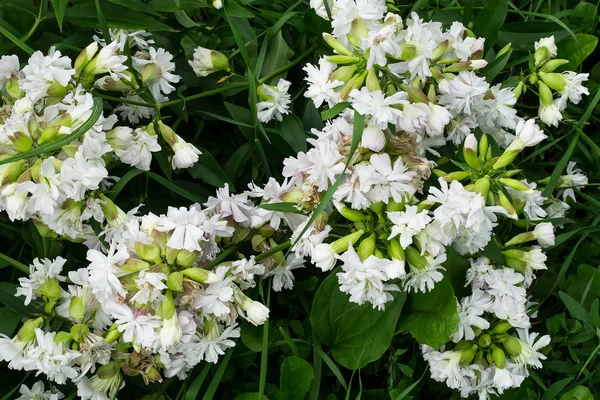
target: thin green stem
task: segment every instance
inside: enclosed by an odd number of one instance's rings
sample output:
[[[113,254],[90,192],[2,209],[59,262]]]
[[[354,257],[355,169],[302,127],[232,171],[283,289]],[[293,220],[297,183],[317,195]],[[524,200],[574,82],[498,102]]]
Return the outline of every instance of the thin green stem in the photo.
[[[222,262],[230,256],[233,252],[237,250],[238,246],[239,245],[235,244],[224,251],[206,266],[205,269],[211,269]]]
[[[161,108],[169,107],[184,102],[190,101],[209,96],[230,90],[248,87],[250,83],[246,82],[242,82],[204,92],[178,99],[175,99],[158,105]],[[314,51],[318,46],[315,44],[297,58],[285,66],[274,71],[256,82],[260,85],[276,76],[277,76],[295,66]]]
[[[291,246],[291,241],[289,240],[287,241],[282,243],[260,254],[255,257],[255,261],[258,262],[282,250],[286,249]]]
[[[269,320],[267,319],[263,326],[263,336],[261,356],[261,360],[260,373],[258,398],[263,400],[266,385],[266,381],[268,361],[269,339]],[[271,289],[271,278],[267,282],[267,299],[266,303],[267,309],[270,305]]]
[[[27,274],[31,273],[30,272],[29,267],[22,263],[4,254],[0,253],[0,260],[3,260],[17,269]]]
[[[36,30],[40,23],[42,19],[42,12],[45,1],[41,1],[39,9],[38,14],[35,20],[34,24],[27,34],[21,37],[21,41],[26,42]]]
[[[132,100],[106,95],[96,92],[95,95],[103,99],[108,100],[114,101],[126,104],[130,104],[140,106],[156,109],[159,109],[153,104]]]

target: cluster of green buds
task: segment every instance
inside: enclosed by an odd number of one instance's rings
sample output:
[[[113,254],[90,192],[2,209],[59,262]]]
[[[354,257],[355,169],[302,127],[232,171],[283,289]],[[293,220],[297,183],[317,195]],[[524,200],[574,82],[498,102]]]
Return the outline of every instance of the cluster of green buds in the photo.
[[[505,169],[504,167],[511,163],[525,146],[511,146],[499,157],[493,157],[492,152],[492,147],[488,140],[487,135],[483,134],[478,141],[474,135],[469,135],[464,143],[463,152],[465,163],[455,163],[461,170],[447,173],[439,169],[433,170],[434,174],[449,182],[457,180],[471,182],[465,185],[465,189],[480,194],[486,200],[487,204],[492,206],[497,205],[502,206],[506,211],[508,217],[514,220],[519,220],[519,214],[525,206],[525,202],[511,197],[508,188],[528,194],[533,193],[533,189],[522,181],[514,178],[520,174],[521,169]],[[438,165],[446,164],[450,160],[446,158],[439,161]],[[514,143],[518,142],[518,137]]]
[[[475,327],[476,331],[476,338],[472,340],[462,340],[455,345],[454,351],[461,351],[460,365],[469,365],[473,363],[481,365],[485,368],[492,365],[499,369],[506,368],[507,357],[514,358],[522,355],[522,346],[520,341],[515,337],[508,333],[512,327],[507,321],[498,321],[491,330],[483,331]]]

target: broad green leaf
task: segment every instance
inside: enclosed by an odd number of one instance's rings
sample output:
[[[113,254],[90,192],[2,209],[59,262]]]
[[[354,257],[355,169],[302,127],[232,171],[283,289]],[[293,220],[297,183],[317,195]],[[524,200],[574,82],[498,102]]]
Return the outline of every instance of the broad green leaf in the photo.
[[[251,156],[253,151],[253,147],[250,143],[246,143],[241,146],[233,153],[225,164],[223,168],[224,172],[230,177],[234,180],[238,177],[242,167],[243,167]]]
[[[173,13],[178,22],[184,27],[187,28],[191,28],[196,27],[201,25],[197,23],[192,20],[187,14],[184,10],[178,10]]]
[[[148,4],[153,10],[160,12],[172,12],[177,10],[192,9],[196,9],[204,7],[208,7],[206,3],[198,0],[151,0]]]
[[[288,64],[294,53],[290,48],[283,37],[281,29],[270,41],[270,45],[266,54],[265,60],[261,70],[261,77],[264,77],[283,67]],[[265,83],[272,85],[276,85],[280,78],[285,78],[286,72],[274,77]]]
[[[255,16],[245,8],[239,5],[236,0],[229,0],[224,2],[224,8],[226,12],[230,17],[245,18],[252,18]]]
[[[550,400],[555,399],[560,392],[576,377],[572,376],[561,380],[554,383],[550,386],[548,388],[544,393],[541,400]]]
[[[289,400],[302,400],[305,398],[305,394],[309,391],[311,383],[314,378],[314,372],[312,367],[308,362],[297,356],[289,356],[282,362],[280,372],[280,390],[282,399]]]
[[[417,292],[408,295],[404,309],[399,321],[399,327],[404,330],[408,331],[419,343],[428,345],[432,347],[439,347],[448,341],[450,337],[458,328],[459,319],[456,300],[452,286],[446,279],[436,283],[434,289],[426,293]]]
[[[258,400],[259,398],[259,393],[255,392],[247,392],[249,393],[244,393],[235,397],[234,400]],[[262,400],[269,400],[268,396],[263,395]]]
[[[583,386],[577,386],[572,390],[566,393],[560,397],[560,400],[593,400],[594,397],[588,388]]]
[[[99,1],[108,26],[112,28],[120,28],[132,30],[165,31],[175,32],[176,30],[150,16],[131,9],[114,4]],[[65,17],[69,22],[88,27],[98,27],[98,18],[95,7],[91,7],[85,3],[81,3],[65,9]]]
[[[12,337],[15,332],[16,328],[20,321],[21,316],[9,308],[7,307],[0,307],[0,334],[3,334]]]
[[[162,185],[166,188],[183,197],[193,202],[204,203],[205,199],[201,198],[176,184],[176,183],[168,180],[161,176],[150,171],[145,171],[148,176]]]
[[[344,110],[350,106],[350,102],[342,102],[337,104],[333,107],[329,109],[324,111],[321,113],[321,117],[323,121],[331,119],[335,117],[339,114]]]
[[[443,265],[445,269],[443,273],[445,278],[452,284],[455,294],[459,298],[470,294],[470,288],[465,287],[466,273],[470,265],[469,261],[465,257],[460,255],[457,251],[450,247],[447,250],[447,259]]]
[[[337,273],[341,270],[338,268],[325,279],[317,291],[313,303],[310,318],[313,331],[322,343],[329,346],[334,359],[344,367],[352,370],[359,369],[380,358],[390,346],[395,330],[397,321],[406,297],[404,292],[394,294],[394,299],[386,304],[385,310],[377,310],[370,304],[359,305],[350,301],[348,295],[340,291]]]
[[[593,35],[578,33],[575,38],[569,36],[569,37],[557,43],[558,53],[558,58],[563,58],[569,60],[569,63],[563,66],[560,70],[568,70],[573,71],[589,56],[593,53],[598,43],[598,37]]]
[[[25,297],[21,296],[17,297],[16,292],[18,286],[14,284],[6,282],[0,282],[0,304],[4,305],[12,311],[22,317],[32,317],[36,315],[44,313],[42,309],[35,306],[33,302],[26,306],[23,302]]]
[[[201,153],[198,162],[192,167],[188,169],[190,173],[194,178],[203,180],[213,186],[220,188],[226,183],[229,185],[229,189],[233,192],[235,189],[233,182],[221,168],[219,164],[209,152],[205,149],[200,149]]]
[[[291,146],[295,153],[307,151],[306,144],[306,136],[302,122],[296,115],[289,114],[284,117],[283,121],[279,124],[277,130],[286,142]]]
[[[132,169],[122,176],[116,184],[111,188],[109,196],[111,200],[115,200],[120,192],[124,188],[127,183],[137,176],[144,173],[146,171],[136,169]]]
[[[200,373],[196,377],[188,388],[184,396],[184,400],[195,400],[199,395],[200,390],[213,364],[209,363],[205,363],[204,367]]]
[[[62,33],[62,26],[66,8],[68,4],[68,0],[52,0],[52,4],[57,22],[60,30]]]
[[[497,36],[498,32],[505,20],[508,12],[508,0],[490,0],[485,5],[482,11],[476,16],[473,27],[473,31],[477,36],[486,38],[487,39],[493,39]]]
[[[57,257],[62,253],[64,244],[56,240],[44,237],[41,236],[35,225],[32,221],[24,222],[21,232],[23,238],[32,248],[32,256],[52,259]]]
[[[141,0],[107,0],[110,2],[122,6],[129,8],[133,10],[142,12],[156,16],[160,18],[164,18],[160,13],[156,12],[153,8],[146,4]]]

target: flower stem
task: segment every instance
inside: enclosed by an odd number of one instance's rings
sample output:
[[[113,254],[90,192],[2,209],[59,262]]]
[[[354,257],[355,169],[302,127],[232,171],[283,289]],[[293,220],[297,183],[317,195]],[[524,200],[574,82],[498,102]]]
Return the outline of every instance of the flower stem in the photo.
[[[4,254],[0,253],[0,260],[2,260],[8,263],[8,264],[25,273],[28,274],[30,273],[29,267],[22,263]]]
[[[263,331],[261,359],[260,371],[259,388],[259,393],[258,398],[263,400],[266,385],[266,381],[268,361],[269,339],[269,319],[267,319],[263,326]],[[270,305],[271,289],[271,278],[267,282],[267,298],[266,305],[267,309]]]
[[[282,243],[260,254],[255,257],[255,261],[260,261],[282,250],[286,249],[291,246],[291,241],[289,240],[287,241]]]
[[[38,13],[38,15],[35,20],[34,24],[31,28],[28,33],[21,37],[21,42],[26,42],[36,30],[40,23],[42,19],[42,14],[43,8],[45,1],[41,1]]]
[[[126,104],[130,104],[140,106],[156,109],[158,108],[153,104],[132,100],[117,97],[101,94],[96,92],[95,95],[103,99],[108,100],[114,101]]]
[[[206,266],[205,269],[211,269],[225,260],[232,253],[236,250],[238,246],[239,245],[235,244],[224,251]]]
[[[250,86],[248,82],[242,82],[226,86],[200,93],[195,94],[184,98],[175,99],[158,105],[161,108],[169,107],[184,102],[190,101],[220,93],[226,91]],[[296,65],[313,52],[318,46],[315,44],[297,58],[285,66],[274,71],[263,78],[257,81],[259,85],[284,72]]]

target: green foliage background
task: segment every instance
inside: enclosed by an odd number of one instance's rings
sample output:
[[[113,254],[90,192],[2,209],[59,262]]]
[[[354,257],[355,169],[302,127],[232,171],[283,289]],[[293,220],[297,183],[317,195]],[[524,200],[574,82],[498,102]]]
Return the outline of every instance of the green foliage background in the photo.
[[[186,171],[172,172],[166,159],[157,158],[149,173],[116,166],[110,174],[123,177],[111,196],[124,211],[143,203],[143,212],[161,212],[168,207],[204,201],[214,190],[227,182],[232,190],[243,190],[250,181],[265,182],[271,175],[279,180],[283,158],[305,150],[310,129],[323,127],[321,115],[302,95],[305,89],[302,66],[329,52],[320,35],[329,31],[328,23],[314,14],[305,0],[227,0],[220,11],[201,0],[0,0],[0,54],[17,54],[23,62],[29,49],[46,51],[51,45],[74,58],[94,35],[108,27],[151,30],[156,44],[174,54],[182,80],[175,95],[159,110],[180,135],[203,151],[199,164]],[[534,283],[532,300],[539,303],[536,330],[553,336],[543,370],[534,370],[519,390],[507,391],[502,399],[600,399],[599,351],[600,347],[600,192],[600,141],[598,112],[600,72],[598,60],[598,3],[566,0],[509,1],[505,0],[396,1],[393,5],[403,17],[415,11],[422,17],[446,24],[459,20],[486,39],[486,59],[492,61],[483,72],[487,79],[510,86],[509,76],[519,76],[535,41],[554,34],[561,58],[569,59],[568,69],[590,73],[590,96],[577,106],[570,105],[559,128],[547,130],[548,140],[517,163],[530,177],[552,177],[546,189],[550,193],[571,159],[588,175],[590,182],[571,209],[552,249],[548,253],[548,270]],[[266,291],[266,282],[254,293],[270,303],[271,319],[263,329],[242,323],[242,340],[217,365],[201,364],[183,382],[173,378],[146,388],[141,379],[129,377],[120,398],[179,399],[257,399],[261,390],[268,399],[438,399],[458,398],[458,394],[430,379],[418,347],[409,332],[424,343],[439,344],[429,327],[452,331],[458,321],[435,304],[425,304],[416,296],[399,298],[384,313],[350,303],[338,290],[333,276],[308,268],[298,271],[295,289],[275,294]],[[74,265],[85,263],[83,246],[41,238],[32,223],[14,224],[0,216],[0,251],[28,265],[34,257],[54,257],[61,254]],[[292,82],[293,112],[281,122],[264,126],[256,120],[256,83],[272,83],[283,77]],[[0,260],[0,332],[12,336],[22,315],[37,312],[12,295],[20,273]],[[187,63],[197,45],[219,50],[229,57],[236,75],[225,81],[197,78]],[[464,262],[457,254],[447,262],[457,276],[448,276],[452,284],[436,286],[436,301],[443,305],[462,289]],[[12,399],[19,382],[33,383],[35,377],[0,366],[0,399]],[[530,93],[520,98],[518,107],[529,116],[537,115],[537,98]],[[496,60],[496,53],[509,42],[513,49]],[[76,392],[72,386],[61,390],[68,395]],[[344,318],[347,313],[359,318]]]

